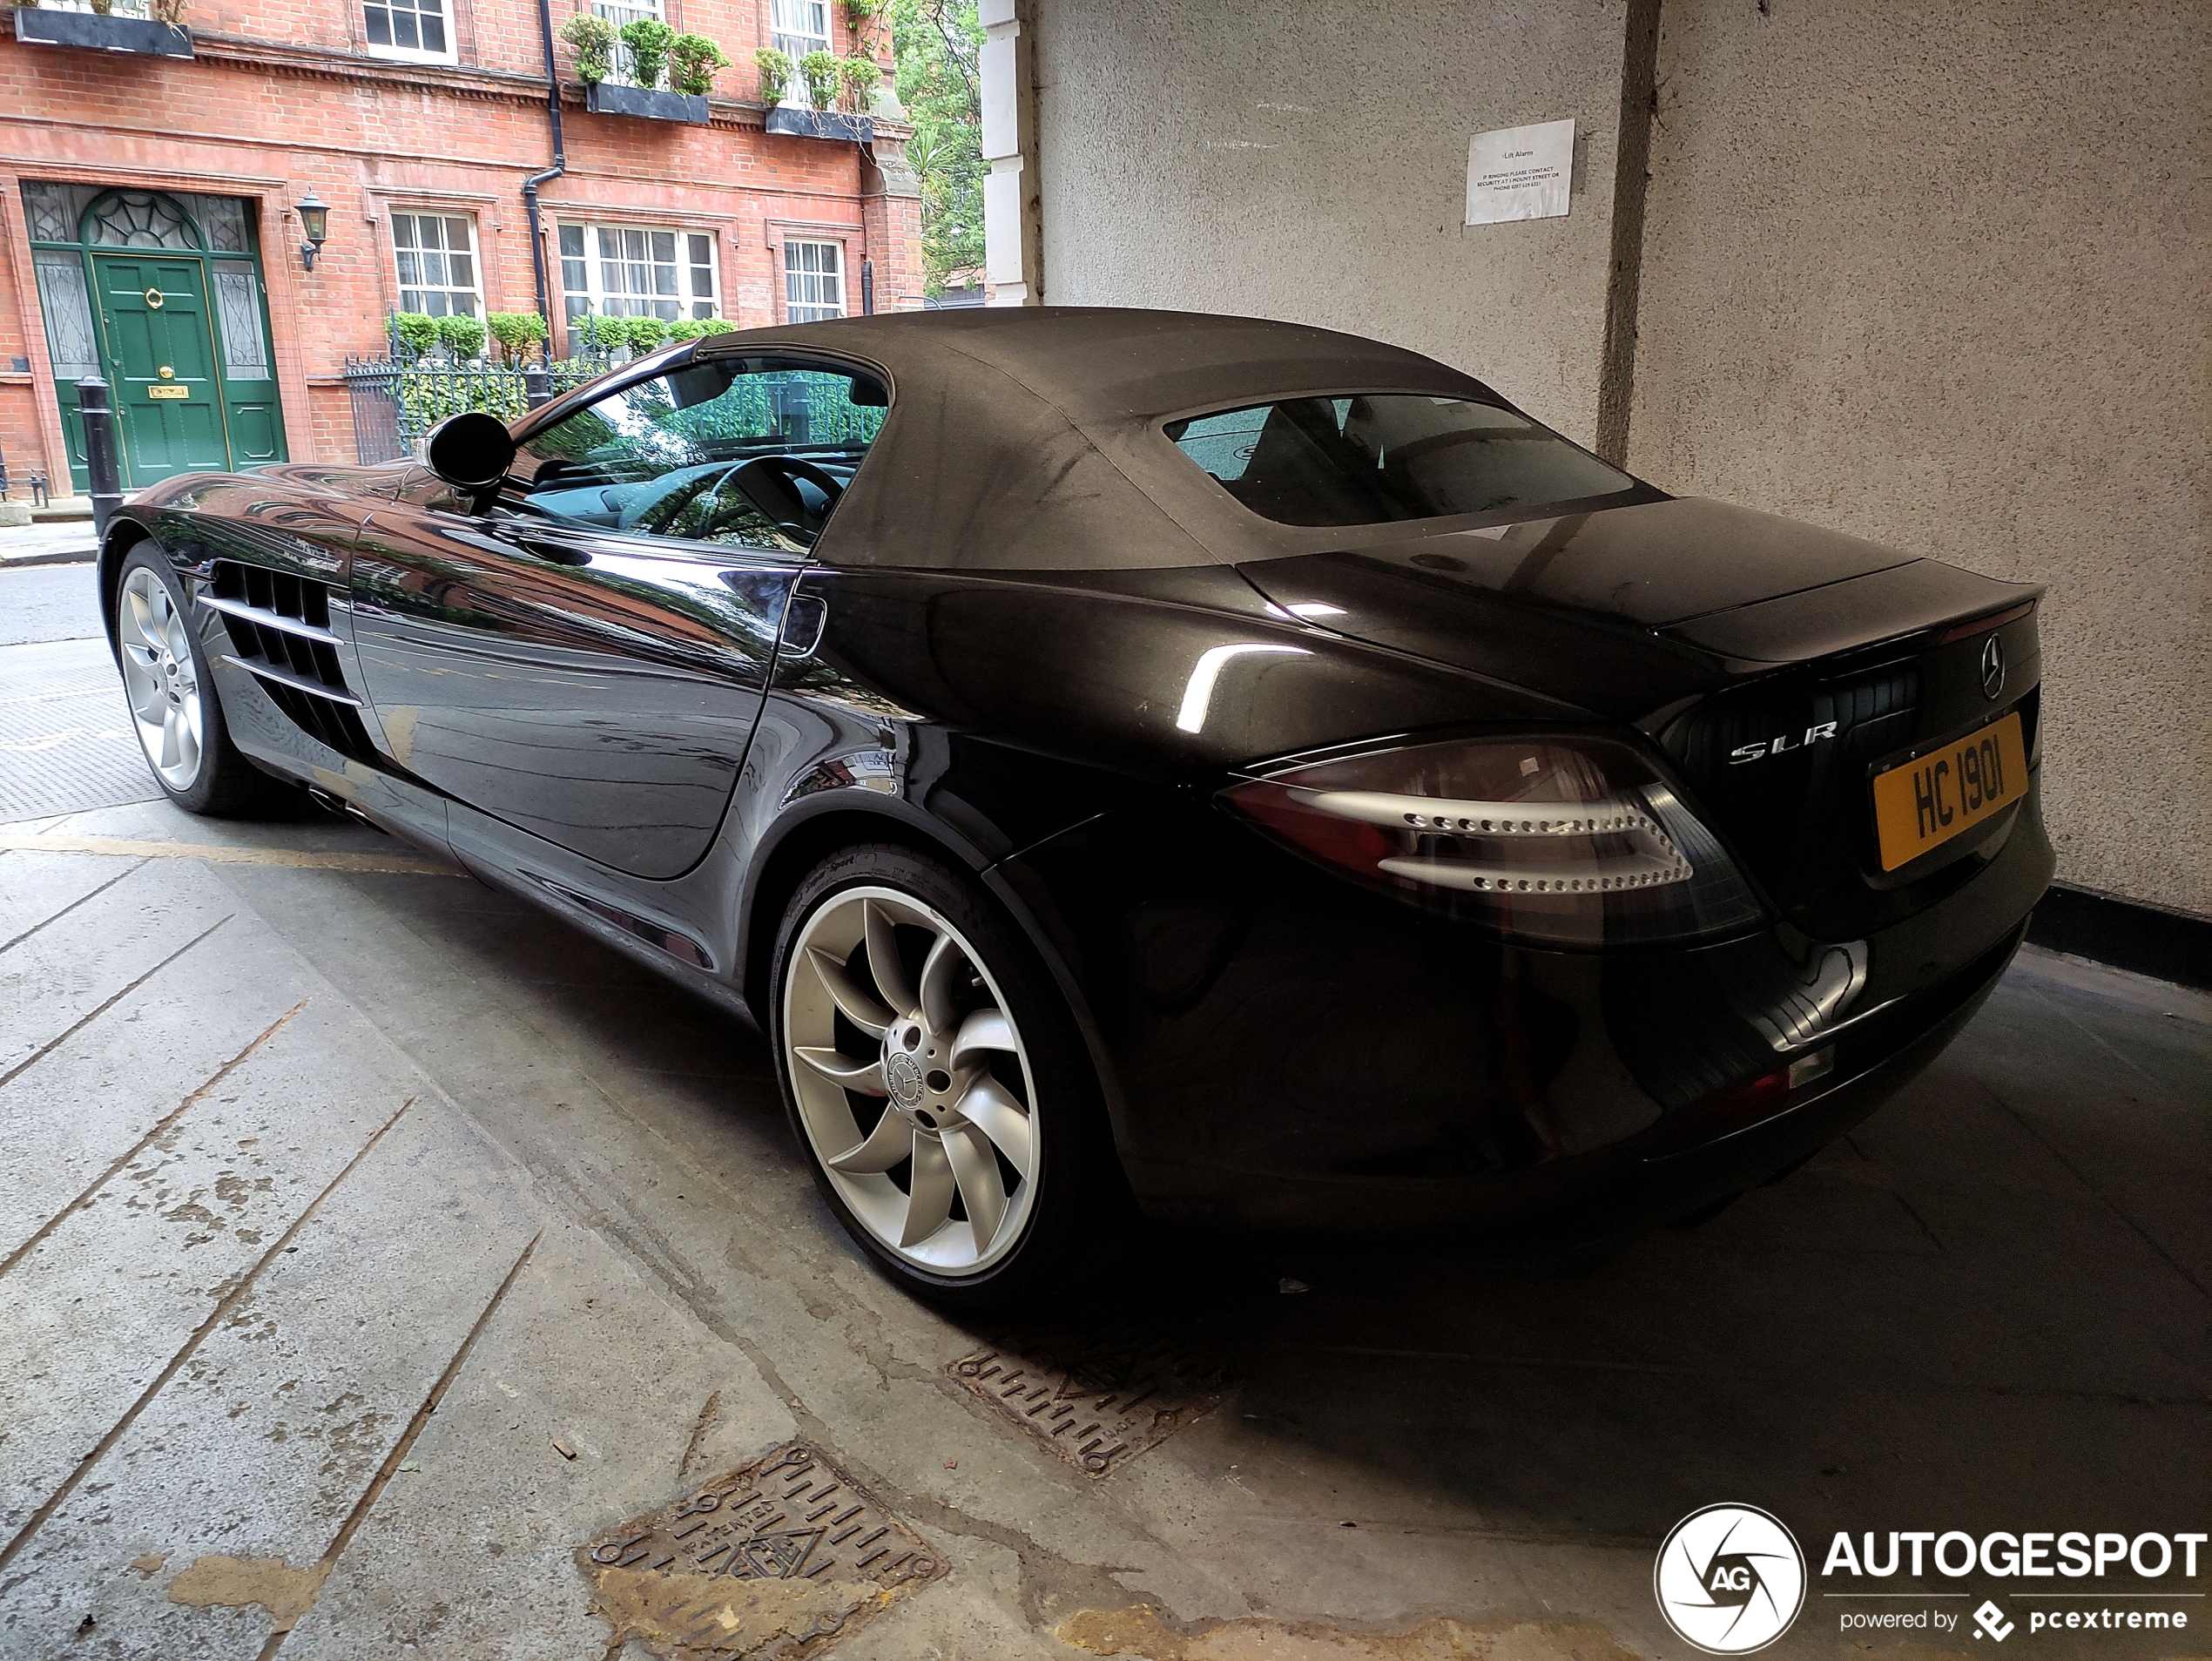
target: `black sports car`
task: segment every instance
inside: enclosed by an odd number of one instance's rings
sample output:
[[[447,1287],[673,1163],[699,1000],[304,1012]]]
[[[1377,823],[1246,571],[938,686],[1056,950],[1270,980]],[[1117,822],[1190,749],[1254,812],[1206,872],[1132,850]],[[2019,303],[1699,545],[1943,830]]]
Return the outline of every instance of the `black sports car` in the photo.
[[[918,1292],[977,1304],[1015,1297],[1100,1251],[1103,1208],[1130,1193],[1157,1216],[1299,1227],[1446,1227],[1515,1242],[1604,1236],[1700,1212],[1804,1159],[1913,1076],[1967,1019],[2006,965],[2054,866],[2038,812],[2038,592],[1774,517],[1662,494],[1548,431],[1471,377],[1410,352],[1305,327],[1170,313],[1045,308],[863,318],[713,336],[631,363],[514,423],[462,415],[433,433],[420,466],[289,467],[165,483],[127,504],[107,529],[99,577],[129,699],[161,787],[192,812],[242,813],[282,780],[435,850],[757,1021],[771,1037],[790,1115],[832,1209],[882,1268]]]

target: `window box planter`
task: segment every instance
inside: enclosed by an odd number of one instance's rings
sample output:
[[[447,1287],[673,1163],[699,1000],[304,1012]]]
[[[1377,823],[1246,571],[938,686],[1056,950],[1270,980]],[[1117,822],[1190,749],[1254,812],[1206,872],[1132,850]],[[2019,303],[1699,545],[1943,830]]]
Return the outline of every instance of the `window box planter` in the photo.
[[[190,60],[195,57],[191,34],[186,28],[146,18],[17,6],[13,11],[15,37],[21,42]]]
[[[825,111],[778,105],[766,111],[764,126],[767,133],[863,144],[872,143],[873,133],[873,118],[833,111]]]
[[[590,112],[706,125],[710,118],[708,99],[704,95],[687,95],[663,90],[648,90],[604,81],[585,86],[585,106]]]

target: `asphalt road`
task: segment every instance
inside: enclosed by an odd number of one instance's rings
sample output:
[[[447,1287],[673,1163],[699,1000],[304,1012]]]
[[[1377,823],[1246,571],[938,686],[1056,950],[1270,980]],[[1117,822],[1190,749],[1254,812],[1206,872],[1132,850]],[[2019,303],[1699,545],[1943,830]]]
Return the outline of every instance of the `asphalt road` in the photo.
[[[1837,1529],[2187,1529],[2205,1515],[2211,1253],[2204,1204],[2212,999],[2032,952],[1931,1071],[1843,1143],[1692,1232],[1664,1232],[1574,1278],[1422,1249],[1321,1249],[1156,1238],[1099,1242],[1102,1275],[1049,1319],[998,1331],[962,1328],[878,1281],[822,1209],[786,1131],[759,1037],[554,923],[368,830],[317,816],[278,825],[197,820],[141,800],[0,820],[0,1657],[606,1657],[778,1651],[854,1658],[1127,1657],[1598,1661],[1684,1655],[1652,1604],[1653,1552],[1678,1517],[1721,1500],[1764,1506],[1815,1554]],[[104,644],[84,640],[85,594],[60,571],[0,573],[0,615],[60,638],[0,647],[0,706],[99,704]],[[1817,1595],[1776,1655],[1979,1654],[1969,1634],[1846,1635]],[[2180,1655],[2172,1634],[2038,1635],[2035,1655]],[[1132,1447],[1096,1478],[1061,1455],[1063,1408]],[[2039,1608],[2021,1583],[1973,1582],[2018,1617]],[[37,752],[0,751],[0,793],[20,788]]]

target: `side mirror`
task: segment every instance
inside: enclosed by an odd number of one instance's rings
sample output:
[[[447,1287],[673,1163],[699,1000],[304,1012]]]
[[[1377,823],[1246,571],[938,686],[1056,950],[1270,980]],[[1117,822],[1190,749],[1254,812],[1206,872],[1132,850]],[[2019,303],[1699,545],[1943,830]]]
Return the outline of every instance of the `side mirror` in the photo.
[[[437,476],[460,491],[473,495],[494,489],[505,478],[516,454],[516,447],[504,423],[483,412],[462,412],[442,420],[427,434],[423,448],[423,462]]]

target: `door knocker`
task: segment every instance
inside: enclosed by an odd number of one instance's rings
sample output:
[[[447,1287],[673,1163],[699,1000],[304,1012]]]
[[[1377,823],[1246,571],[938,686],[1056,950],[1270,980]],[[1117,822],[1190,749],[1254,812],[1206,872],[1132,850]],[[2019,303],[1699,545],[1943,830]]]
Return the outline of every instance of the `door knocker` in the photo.
[[[164,298],[161,291],[157,287],[150,287],[145,292],[144,298],[146,306],[151,309],[160,309],[164,304]]]
[[[172,366],[165,365],[158,367],[158,375],[160,379],[165,381],[172,380],[174,376],[174,371]]]

